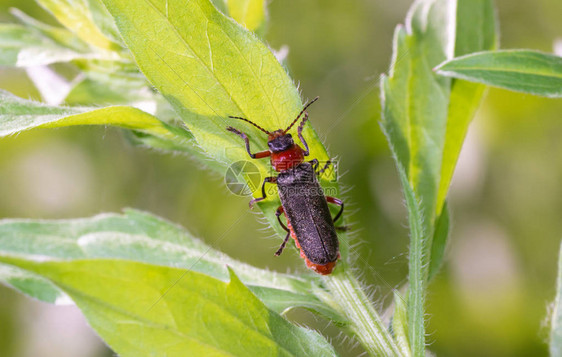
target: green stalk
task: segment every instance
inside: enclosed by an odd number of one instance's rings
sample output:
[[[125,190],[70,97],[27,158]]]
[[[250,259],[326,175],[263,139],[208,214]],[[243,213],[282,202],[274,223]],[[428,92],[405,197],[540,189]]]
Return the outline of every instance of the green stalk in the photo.
[[[427,243],[423,228],[422,213],[414,192],[401,165],[397,164],[399,174],[403,188],[408,214],[410,233],[409,276],[408,302],[407,306],[408,318],[408,333],[412,354],[414,357],[425,357],[425,326],[424,315],[425,293],[428,271],[428,265],[426,262],[426,247]]]
[[[324,279],[331,293],[332,303],[336,303],[341,311],[348,319],[351,323],[350,328],[367,352],[372,356],[403,356],[403,355],[380,317],[367,297],[358,281],[351,273],[346,264],[345,267]]]

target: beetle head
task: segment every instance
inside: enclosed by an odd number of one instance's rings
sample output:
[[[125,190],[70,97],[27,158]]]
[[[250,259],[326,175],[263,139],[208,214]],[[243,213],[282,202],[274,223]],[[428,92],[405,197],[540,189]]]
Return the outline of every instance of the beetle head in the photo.
[[[291,148],[294,144],[291,134],[286,134],[284,130],[279,129],[269,134],[268,142],[268,146],[271,151],[275,153],[285,151]]]

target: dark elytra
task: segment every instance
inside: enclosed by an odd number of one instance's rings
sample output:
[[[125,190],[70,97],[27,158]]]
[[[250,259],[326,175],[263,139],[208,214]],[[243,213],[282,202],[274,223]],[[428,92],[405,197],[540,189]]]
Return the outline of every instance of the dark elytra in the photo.
[[[277,182],[280,199],[286,215],[299,241],[300,246],[305,255],[312,263],[321,265],[336,261],[338,257],[338,251],[339,245],[337,236],[327,202],[321,187],[318,182],[313,166],[308,162],[303,162],[291,169],[278,173]]]

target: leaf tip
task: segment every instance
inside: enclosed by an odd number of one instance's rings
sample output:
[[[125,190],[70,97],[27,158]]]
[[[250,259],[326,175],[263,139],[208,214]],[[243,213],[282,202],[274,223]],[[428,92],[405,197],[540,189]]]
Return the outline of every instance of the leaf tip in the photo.
[[[226,265],[226,267],[228,271],[230,280],[229,285],[234,283],[235,284],[242,284],[241,282],[232,268],[228,265]]]
[[[439,64],[432,68],[432,71],[437,74],[444,75],[449,72],[446,70],[450,69],[449,63],[450,64],[453,60],[447,60]]]

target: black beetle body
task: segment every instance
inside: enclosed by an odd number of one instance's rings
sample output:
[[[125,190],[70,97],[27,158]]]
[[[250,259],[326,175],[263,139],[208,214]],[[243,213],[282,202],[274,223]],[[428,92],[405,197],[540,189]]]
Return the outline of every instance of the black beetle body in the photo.
[[[340,199],[325,195],[316,177],[321,175],[332,163],[328,160],[324,167],[317,171],[319,163],[317,158],[305,163],[304,158],[310,154],[308,146],[302,134],[304,126],[308,119],[308,114],[306,110],[317,98],[307,103],[298,115],[285,130],[268,131],[246,118],[230,116],[230,118],[242,120],[251,124],[268,135],[268,144],[269,150],[251,153],[249,139],[246,134],[232,127],[226,129],[241,137],[245,141],[246,150],[251,158],[258,159],[269,157],[273,168],[279,172],[278,176],[270,176],[265,178],[261,187],[262,197],[255,198],[250,201],[250,208],[255,203],[267,198],[265,187],[266,183],[277,184],[281,203],[275,214],[280,224],[287,232],[285,239],[275,254],[277,257],[281,254],[289,238],[292,237],[308,267],[320,274],[326,275],[331,273],[340,257],[339,250],[339,244],[334,223],[342,214],[345,205]],[[296,144],[288,132],[298,121],[304,113],[303,119],[298,128],[297,133],[305,149]],[[339,212],[333,220],[327,203],[335,204],[341,207]],[[286,217],[287,225],[283,223],[280,217],[284,213]],[[336,227],[341,230],[346,227]]]
[[[301,254],[307,261],[307,265],[318,271],[318,269],[322,270],[322,266],[330,265],[336,262],[339,256],[339,244],[333,220],[323,191],[317,179],[313,166],[310,162],[303,162],[291,169],[278,173],[277,182],[280,200],[296,242],[301,250]]]

